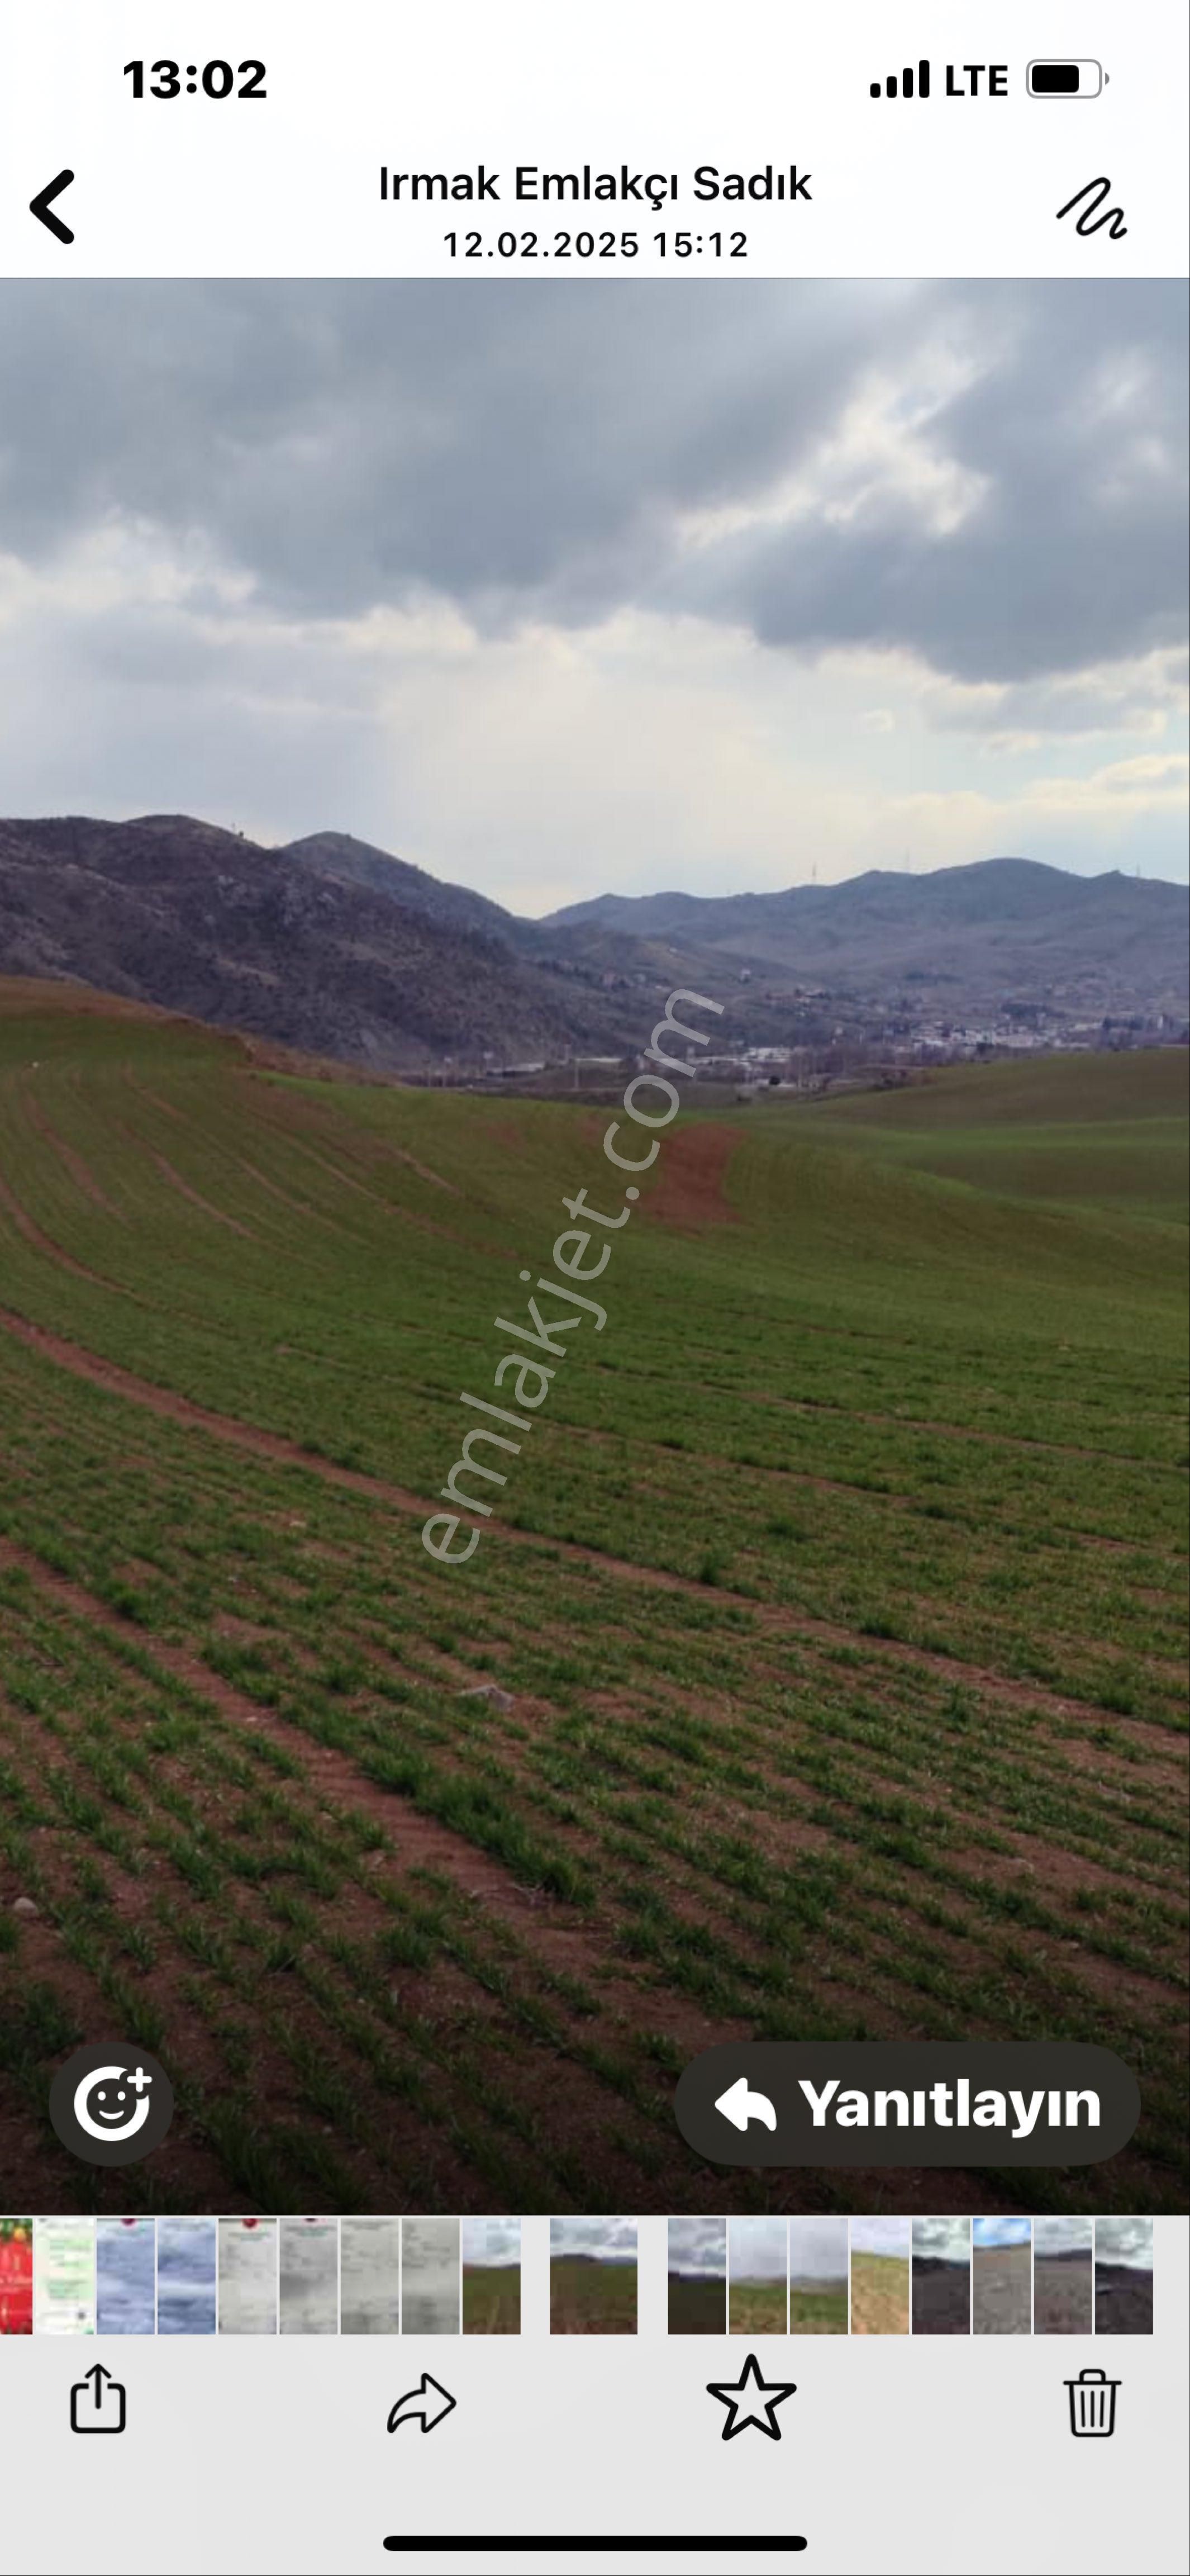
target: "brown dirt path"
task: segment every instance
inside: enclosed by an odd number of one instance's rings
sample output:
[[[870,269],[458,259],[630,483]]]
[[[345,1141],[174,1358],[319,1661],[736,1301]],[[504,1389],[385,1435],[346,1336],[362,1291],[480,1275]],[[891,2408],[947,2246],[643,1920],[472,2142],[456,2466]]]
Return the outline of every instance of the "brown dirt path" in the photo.
[[[0,1207],[7,1215],[19,1234],[37,1251],[70,1274],[114,1293],[134,1297],[134,1292],[80,1262],[43,1231],[23,1207],[6,1181],[0,1176]]]
[[[30,1086],[26,1085],[21,1094],[22,1104],[32,1126],[57,1155],[80,1191],[97,1209],[121,1223],[126,1221],[123,1214],[105,1194],[81,1154],[58,1133]]]

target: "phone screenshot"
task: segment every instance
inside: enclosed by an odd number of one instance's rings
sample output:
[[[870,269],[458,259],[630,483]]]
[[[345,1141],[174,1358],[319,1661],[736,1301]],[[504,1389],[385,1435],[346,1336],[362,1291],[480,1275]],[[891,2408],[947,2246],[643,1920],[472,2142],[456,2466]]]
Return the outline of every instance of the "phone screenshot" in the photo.
[[[1186,23],[1171,6],[919,7],[453,6],[48,0],[9,17],[0,80],[0,2576],[1177,2576],[1187,2576],[1187,1070],[1189,1066]]]

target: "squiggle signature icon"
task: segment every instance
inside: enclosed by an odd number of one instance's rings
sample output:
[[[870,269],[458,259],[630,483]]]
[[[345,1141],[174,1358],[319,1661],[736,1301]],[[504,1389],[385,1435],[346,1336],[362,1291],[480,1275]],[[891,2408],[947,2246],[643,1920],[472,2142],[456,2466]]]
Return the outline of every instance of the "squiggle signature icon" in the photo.
[[[1086,183],[1058,212],[1056,219],[1061,220],[1088,199],[1076,221],[1075,231],[1084,236],[1093,234],[1106,225],[1113,240],[1125,237],[1126,229],[1121,208],[1103,206],[1111,188],[1111,182],[1106,176],[1100,176]]]
[[[147,2121],[150,2106],[148,2088],[153,2080],[139,2065],[131,2075],[122,2065],[111,2065],[98,2068],[85,2075],[76,2088],[73,2101],[74,2116],[90,2137],[110,2141],[125,2141],[132,2138]],[[95,2116],[89,2108],[89,2097],[97,2086],[104,2088],[98,2092]],[[130,2091],[136,2095],[135,2107],[129,2116],[124,2109]],[[115,2099],[110,2096],[108,2088],[115,2085]],[[120,2082],[127,2075],[127,2084]]]

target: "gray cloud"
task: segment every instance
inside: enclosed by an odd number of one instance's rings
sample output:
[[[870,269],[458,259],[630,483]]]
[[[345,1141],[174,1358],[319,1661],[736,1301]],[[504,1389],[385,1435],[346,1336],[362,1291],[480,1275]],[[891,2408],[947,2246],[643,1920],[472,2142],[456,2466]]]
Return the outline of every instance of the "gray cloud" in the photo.
[[[1092,2223],[1090,2218],[1042,2215],[1034,2218],[1033,2226],[1035,2255],[1040,2258],[1082,2251],[1090,2253],[1092,2242]]]
[[[953,2261],[969,2261],[971,2248],[970,2219],[964,2218],[914,2218],[912,2225],[912,2249],[915,2256]]]
[[[7,282],[0,290],[7,381],[0,435],[0,545],[36,561],[106,521],[162,530],[246,575],[287,616],[345,617],[433,592],[460,603],[489,631],[535,616],[572,626],[627,605],[685,611],[745,627],[773,647],[900,646],[964,680],[1018,681],[1154,651],[1184,632],[1183,290],[1163,283],[851,285],[749,281],[732,285],[502,283],[498,291],[419,282]]]
[[[618,2260],[635,2259],[637,2250],[637,2228],[635,2220],[620,2218],[563,2217],[550,2219],[550,2258],[585,2256],[595,2259]]]
[[[465,2265],[495,2267],[520,2264],[521,2257],[521,2231],[519,2219],[499,2218],[465,2218],[461,2221],[461,2240],[462,2260]]]
[[[0,694],[6,720],[3,805],[15,812],[190,810],[272,841],[342,827],[531,912],[600,892],[679,882],[702,893],[886,866],[932,867],[1013,849],[1088,871],[1115,864],[1185,874],[1179,717],[1184,629],[1179,363],[1186,297],[1163,284],[632,282],[610,284],[0,281]]]
[[[1154,2228],[1152,2218],[1100,2218],[1095,2221],[1095,2254],[1101,2261],[1148,2270],[1153,2268]]]
[[[671,2271],[725,2278],[727,2255],[726,2221],[711,2217],[670,2218],[668,2222],[668,2263]]]

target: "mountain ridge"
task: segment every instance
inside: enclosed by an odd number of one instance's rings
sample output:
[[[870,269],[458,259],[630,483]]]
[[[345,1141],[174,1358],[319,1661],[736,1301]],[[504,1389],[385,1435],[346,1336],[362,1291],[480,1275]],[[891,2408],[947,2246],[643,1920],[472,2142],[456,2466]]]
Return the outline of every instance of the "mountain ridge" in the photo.
[[[873,870],[836,885],[713,897],[604,895],[532,921],[349,835],[326,830],[271,847],[193,816],[156,813],[116,822],[76,815],[0,822],[0,971],[70,980],[253,1033],[298,1050],[391,1070],[626,1052],[639,1045],[656,995],[688,983],[724,1001],[721,1044],[824,1042],[838,1022],[877,1034],[885,1019],[980,1016],[1003,1007],[1090,1026],[1100,1017],[1186,1013],[1187,890],[1113,871],[1089,878],[1016,856],[921,874]]]

